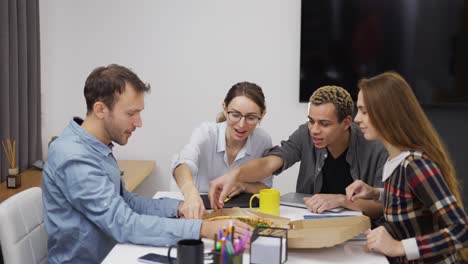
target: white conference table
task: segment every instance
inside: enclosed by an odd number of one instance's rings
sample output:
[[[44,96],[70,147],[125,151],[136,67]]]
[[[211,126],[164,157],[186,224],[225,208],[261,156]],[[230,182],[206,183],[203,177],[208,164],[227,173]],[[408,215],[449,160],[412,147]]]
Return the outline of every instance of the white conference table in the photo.
[[[369,264],[388,263],[387,259],[382,255],[375,253],[365,251],[365,241],[361,240],[351,240],[341,244],[330,248],[312,249],[288,249],[288,259],[286,263],[349,263]],[[117,263],[133,263],[138,264],[137,258],[148,253],[155,253],[163,255],[167,255],[168,247],[158,247],[128,244],[117,244],[106,257],[102,263],[114,264]],[[305,209],[284,206],[280,206],[280,215],[295,220],[303,219],[303,216],[311,213]],[[153,198],[169,197],[183,200],[183,196],[178,192],[158,192]],[[205,248],[205,252],[211,251],[213,247],[213,240],[207,239],[203,239]],[[243,263],[246,264],[250,263],[248,251],[243,255]],[[336,214],[355,214],[359,215],[362,213],[349,211],[344,211]],[[176,250],[172,249],[171,256],[176,256]]]

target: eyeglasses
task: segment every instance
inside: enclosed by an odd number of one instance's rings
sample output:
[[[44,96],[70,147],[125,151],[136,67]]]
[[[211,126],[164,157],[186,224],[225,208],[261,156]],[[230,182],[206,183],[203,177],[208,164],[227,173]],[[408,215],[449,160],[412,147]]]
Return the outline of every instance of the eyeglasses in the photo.
[[[228,120],[233,123],[241,122],[239,121],[243,118],[245,118],[245,121],[247,124],[252,126],[257,124],[260,120],[261,118],[257,116],[249,114],[250,115],[243,115],[240,113],[236,111],[229,111],[227,112],[228,116]]]

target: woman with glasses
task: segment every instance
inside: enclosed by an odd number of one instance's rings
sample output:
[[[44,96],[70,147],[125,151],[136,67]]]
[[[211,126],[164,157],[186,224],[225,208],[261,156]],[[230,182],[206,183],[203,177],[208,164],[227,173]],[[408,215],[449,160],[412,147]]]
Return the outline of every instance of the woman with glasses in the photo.
[[[367,246],[369,250],[382,253],[392,258],[390,263],[459,263],[457,251],[468,246],[468,219],[463,208],[458,182],[453,165],[441,140],[420,106],[408,83],[399,74],[388,72],[359,82],[360,91],[357,99],[358,112],[355,119],[367,140],[381,140],[390,155],[383,170],[384,189],[373,188],[361,181],[356,181],[347,187],[346,194],[351,201],[361,198],[380,200],[384,205],[385,224],[367,233]]]
[[[199,192],[208,192],[210,181],[250,160],[262,157],[264,151],[272,147],[271,137],[262,129],[257,126],[266,113],[265,98],[261,88],[257,84],[246,82],[240,82],[231,87],[224,100],[223,109],[217,119],[217,123],[203,123],[193,131],[190,141],[176,157],[171,170],[176,181],[185,198],[184,209],[186,218],[201,218],[205,212],[205,208]],[[271,176],[261,182],[247,183],[240,183],[233,187],[228,197],[234,196],[242,192],[255,193],[262,189],[271,187],[273,181]]]

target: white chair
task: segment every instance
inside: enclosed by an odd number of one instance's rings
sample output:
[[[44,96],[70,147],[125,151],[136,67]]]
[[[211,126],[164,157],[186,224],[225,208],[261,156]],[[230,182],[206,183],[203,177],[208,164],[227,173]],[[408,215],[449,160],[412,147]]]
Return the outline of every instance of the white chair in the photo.
[[[42,192],[40,187],[33,187],[17,194],[11,197],[0,204],[0,243],[5,264],[14,264],[47,263],[47,234],[44,226],[43,217],[43,213]]]

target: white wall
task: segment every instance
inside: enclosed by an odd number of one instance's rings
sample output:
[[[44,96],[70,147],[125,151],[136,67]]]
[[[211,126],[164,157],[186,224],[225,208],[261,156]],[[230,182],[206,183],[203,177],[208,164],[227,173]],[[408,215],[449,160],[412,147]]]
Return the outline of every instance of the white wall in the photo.
[[[158,190],[167,190],[173,181],[169,174],[171,158],[188,141],[192,129],[202,121],[213,120],[219,111],[225,94],[234,83],[245,80],[257,83],[263,88],[267,99],[268,112],[261,126],[271,133],[273,144],[278,144],[306,120],[307,105],[298,103],[299,93],[300,5],[300,0],[249,0],[227,1],[214,0],[180,1],[146,0],[133,1],[121,0],[41,0],[40,5],[43,149],[46,158],[47,144],[51,136],[59,134],[73,116],[85,116],[85,103],[83,89],[85,79],[95,67],[115,63],[132,68],[143,81],[151,83],[153,91],[147,95],[142,128],[136,131],[126,146],[114,148],[117,159],[147,159],[156,161],[157,168],[137,191],[149,197]],[[275,178],[275,186],[285,192],[295,190],[298,169],[298,165]]]

